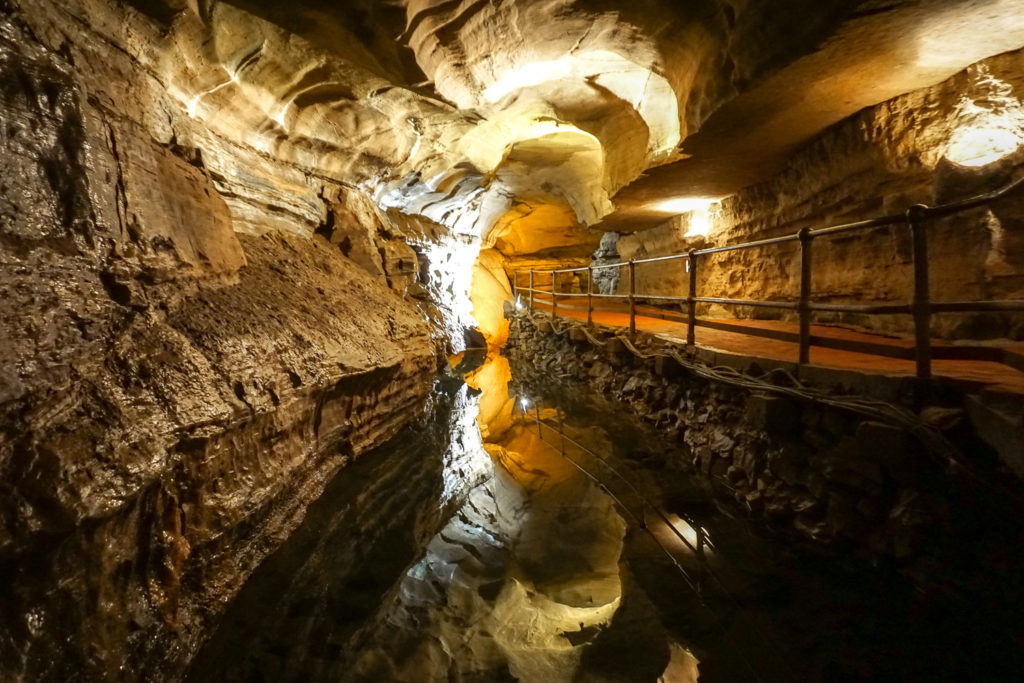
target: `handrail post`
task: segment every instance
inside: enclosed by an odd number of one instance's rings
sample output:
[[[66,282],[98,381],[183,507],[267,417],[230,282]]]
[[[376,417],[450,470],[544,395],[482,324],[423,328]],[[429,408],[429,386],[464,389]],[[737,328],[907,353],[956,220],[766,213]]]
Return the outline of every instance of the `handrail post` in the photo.
[[[931,378],[930,321],[931,317],[928,252],[926,226],[924,220],[927,207],[919,204],[909,207],[906,215],[912,241],[913,287],[913,297],[911,305],[914,323],[916,374],[918,379],[925,380]]]
[[[630,258],[629,265],[629,333],[631,339],[635,338],[636,331],[635,308],[635,286],[636,282],[635,273],[635,261]]]
[[[529,307],[531,311],[534,309],[534,270],[530,268],[530,273],[529,284],[530,288],[529,303]]]
[[[560,439],[560,448],[561,456],[565,459],[566,453],[564,429],[562,414],[560,409],[556,407],[556,414],[558,418],[558,431]]]
[[[799,322],[799,364],[806,364],[810,362],[810,329],[812,282],[812,247],[813,235],[808,227],[803,227],[798,234],[800,249],[800,291],[798,304]]]
[[[535,406],[535,420],[537,424],[538,436],[539,440],[543,442],[542,424],[541,420],[541,416],[538,402]]]
[[[587,299],[587,324],[588,328],[593,327],[593,320],[592,316],[593,312],[592,294],[593,286],[592,278],[593,274],[593,270],[592,266],[588,266],[588,278],[587,282],[588,286]]]
[[[553,270],[551,273],[551,287],[552,305],[551,314],[553,321],[557,316],[557,295],[556,288],[557,270]]]
[[[695,250],[691,249],[688,254],[687,262],[689,273],[689,288],[687,300],[688,316],[687,341],[687,346],[695,346],[696,308],[697,268],[697,255]]]

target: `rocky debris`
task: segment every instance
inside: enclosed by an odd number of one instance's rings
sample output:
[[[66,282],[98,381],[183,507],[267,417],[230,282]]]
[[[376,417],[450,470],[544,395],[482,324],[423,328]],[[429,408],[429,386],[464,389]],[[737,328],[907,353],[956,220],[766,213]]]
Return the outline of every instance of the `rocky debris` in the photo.
[[[546,319],[522,314],[514,316],[506,350],[516,381],[528,386],[536,374],[584,383],[612,406],[624,407],[678,446],[676,453],[666,453],[667,468],[683,470],[692,467],[724,484],[738,503],[751,514],[771,520],[777,528],[787,527],[810,540],[832,546],[857,548],[860,553],[896,553],[902,561],[910,559],[923,518],[932,511],[933,532],[951,527],[949,517],[938,508],[914,507],[913,514],[902,501],[915,499],[938,476],[922,445],[907,430],[816,404],[744,390],[694,377],[667,360],[643,361],[624,351],[615,352],[544,331]]]

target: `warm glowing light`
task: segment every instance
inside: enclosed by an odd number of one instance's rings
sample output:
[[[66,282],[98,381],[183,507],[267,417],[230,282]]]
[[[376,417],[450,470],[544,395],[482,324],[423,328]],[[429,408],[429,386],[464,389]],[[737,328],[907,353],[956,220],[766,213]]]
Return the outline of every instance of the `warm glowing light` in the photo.
[[[695,211],[691,212],[688,229],[684,236],[707,236],[710,230],[710,213],[706,210],[701,211]]]
[[[1024,108],[1014,93],[1011,85],[992,75],[983,64],[973,68],[973,81],[968,92],[961,97],[955,112],[956,127],[948,142],[945,154],[947,159],[962,166],[979,167],[989,165],[1018,150],[1024,143]]]
[[[693,197],[679,197],[660,202],[653,207],[657,211],[674,214],[679,214],[692,211],[706,211],[717,201],[716,199]]]
[[[667,517],[671,526],[682,535],[691,546],[698,547],[699,536],[706,539],[708,536],[708,531],[701,526],[700,533],[690,524],[674,513],[668,513]],[[711,551],[706,546],[701,550],[707,555],[712,555]]]
[[[691,197],[679,197],[660,202],[653,207],[657,211],[677,215],[688,213],[688,224],[685,236],[705,236],[710,232],[712,211],[717,205],[719,200],[713,198]]]
[[[966,127],[957,130],[951,138],[946,151],[946,158],[960,165],[971,167],[980,167],[988,165],[1016,151],[1024,142],[1024,137],[1016,121],[1001,121],[994,118],[985,125]]]

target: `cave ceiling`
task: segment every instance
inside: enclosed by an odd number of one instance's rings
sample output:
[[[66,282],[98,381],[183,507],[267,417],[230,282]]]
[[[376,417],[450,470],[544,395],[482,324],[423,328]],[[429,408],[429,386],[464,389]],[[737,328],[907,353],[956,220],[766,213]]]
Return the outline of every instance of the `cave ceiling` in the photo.
[[[575,244],[592,249],[603,231],[631,232],[664,222],[674,211],[659,206],[667,200],[689,197],[720,198],[770,177],[803,142],[866,106],[939,82],[980,59],[1024,46],[1024,0],[901,1],[793,0],[784,4],[750,0],[634,0],[628,3],[597,0],[295,0],[287,4],[269,0],[131,0],[133,9],[164,26],[160,45],[138,45],[189,114],[220,138],[367,191],[382,208],[425,217],[515,255]]]

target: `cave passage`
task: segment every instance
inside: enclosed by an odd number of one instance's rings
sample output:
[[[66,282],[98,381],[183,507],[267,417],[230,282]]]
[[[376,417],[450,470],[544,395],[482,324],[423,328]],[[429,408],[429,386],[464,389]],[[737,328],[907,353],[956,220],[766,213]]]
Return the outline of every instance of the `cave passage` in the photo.
[[[0,681],[248,681],[667,682],[1024,680],[1024,0],[198,0],[0,0]]]
[[[437,386],[435,413],[421,425],[405,431],[330,485],[295,533],[254,573],[189,671],[187,680],[376,681],[700,681],[946,680],[970,678],[982,667],[988,680],[1009,680],[1019,664],[1005,610],[972,603],[933,585],[958,579],[955,568],[935,568],[927,587],[892,563],[810,544],[765,526],[736,503],[733,489],[708,479],[696,468],[675,468],[665,461],[674,444],[631,414],[609,412],[606,399],[576,381],[544,379],[529,365],[521,379],[511,375],[507,358],[492,355],[464,374],[478,394],[467,394],[456,377],[474,364],[466,359]],[[444,514],[444,483],[473,457],[483,473],[478,483]],[[459,412],[481,417],[495,400],[511,411],[478,426]],[[1012,587],[987,585],[971,599],[998,601]],[[551,429],[539,430],[534,415],[557,427],[570,445]],[[488,436],[486,444],[473,434],[481,425]],[[608,473],[625,473],[627,488]]]

